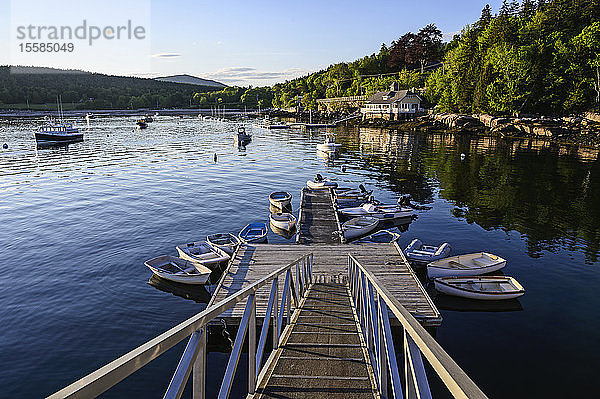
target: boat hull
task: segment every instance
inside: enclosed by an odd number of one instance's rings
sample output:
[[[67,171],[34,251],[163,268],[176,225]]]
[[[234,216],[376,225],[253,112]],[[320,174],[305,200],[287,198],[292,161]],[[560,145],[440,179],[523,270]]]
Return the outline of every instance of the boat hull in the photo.
[[[267,242],[268,233],[267,226],[263,223],[258,223],[254,224],[250,224],[244,227],[240,232],[238,236],[240,240],[244,243],[263,243]],[[255,234],[248,234],[250,230],[255,230],[258,232]]]
[[[296,225],[297,220],[293,215],[289,214],[283,214],[290,216],[278,217],[270,213],[270,216],[269,214],[270,224],[282,230],[290,231],[294,229]]]
[[[210,274],[205,274],[197,276],[192,276],[176,275],[162,272],[155,268],[150,266],[148,266],[151,271],[158,276],[164,279],[175,282],[185,284],[197,285],[201,285],[205,284],[208,280]]]
[[[521,285],[515,280],[509,277],[499,276],[487,276],[489,277],[458,278],[454,277],[442,278],[436,278],[434,282],[436,290],[445,294],[455,296],[472,299],[483,300],[504,300],[513,299],[524,295],[525,291]],[[464,288],[456,285],[457,282],[466,282],[471,279],[475,284],[497,284],[504,283],[512,285],[511,289],[503,291],[492,291],[488,290],[487,292]]]
[[[287,208],[289,208],[291,204],[292,196],[288,193],[281,192],[279,193],[272,193],[269,197],[270,204],[280,209]],[[281,196],[274,196],[274,194],[281,194]]]
[[[499,270],[506,266],[506,260],[505,260],[497,256],[498,260],[492,263],[491,262],[487,265],[473,266],[467,266],[460,258],[464,258],[471,257],[476,254],[470,254],[466,255],[463,255],[447,258],[432,262],[427,265],[427,274],[429,278],[446,277],[453,277],[478,276],[484,274],[491,273]],[[459,267],[448,267],[447,265],[453,262],[463,266]]]
[[[35,137],[36,141],[58,143],[67,143],[83,141],[83,133],[63,134],[62,135],[58,134],[52,134],[36,132]]]
[[[349,240],[365,235],[369,233],[375,229],[379,223],[379,221],[377,218],[369,217],[359,217],[350,220],[342,224],[342,231],[345,239]]]
[[[338,186],[337,183],[328,181],[317,182],[309,180],[308,182],[307,180],[307,187],[314,190],[319,189],[324,189],[335,188]]]

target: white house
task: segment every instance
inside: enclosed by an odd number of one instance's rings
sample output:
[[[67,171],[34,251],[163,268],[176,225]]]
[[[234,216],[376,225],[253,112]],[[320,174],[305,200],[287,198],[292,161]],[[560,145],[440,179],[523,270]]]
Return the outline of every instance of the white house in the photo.
[[[417,113],[423,111],[421,104],[422,100],[420,96],[414,92],[409,90],[399,90],[396,82],[390,87],[390,91],[378,92],[368,98],[361,110],[364,119],[370,119],[377,118],[393,120],[405,119],[413,116]]]

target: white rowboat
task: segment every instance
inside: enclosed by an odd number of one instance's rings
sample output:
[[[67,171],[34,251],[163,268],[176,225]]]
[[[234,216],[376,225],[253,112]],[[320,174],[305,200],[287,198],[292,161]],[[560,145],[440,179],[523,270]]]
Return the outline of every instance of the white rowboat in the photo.
[[[427,266],[427,273],[429,278],[457,276],[473,276],[480,275],[496,271],[502,268],[506,265],[506,260],[496,255],[484,252],[474,253],[450,257],[431,262]]]
[[[228,233],[215,233],[217,234],[208,235],[206,239],[208,243],[214,247],[215,245],[227,253],[227,254],[232,255],[237,247],[241,243],[238,237],[232,234]]]
[[[450,254],[451,248],[448,243],[444,243],[439,246],[424,245],[419,239],[415,238],[405,249],[405,254],[408,259],[413,261],[426,263],[445,258]]]
[[[277,191],[279,192],[274,192],[269,195],[269,198],[270,204],[280,209],[288,208],[290,206],[291,202],[292,196],[290,193],[282,191]]]
[[[523,295],[525,291],[521,284],[513,278],[508,276],[472,276],[468,277],[448,277],[436,278],[434,281],[436,290],[449,295],[457,296],[474,299],[487,300],[493,300],[512,299]]]
[[[238,236],[244,243],[263,243],[267,241],[267,236],[268,232],[266,224],[259,222],[251,223],[245,226],[240,232]]]
[[[198,262],[207,267],[212,268],[218,267],[221,263],[229,260],[230,256],[220,248],[211,246],[210,244],[205,241],[199,241],[178,245],[176,248],[179,254],[180,258],[195,262]]]
[[[206,284],[211,273],[211,270],[199,263],[183,259],[168,255],[164,255],[148,260],[144,263],[152,272],[162,278],[179,283],[190,284]]]
[[[295,216],[289,213],[271,213],[269,217],[271,225],[283,230],[290,231],[295,227],[297,220]]]
[[[349,240],[369,233],[376,228],[379,223],[379,219],[374,217],[366,216],[360,216],[352,219],[342,224],[341,228],[345,239]]]
[[[343,208],[339,209],[339,212],[348,217],[365,216],[372,216],[381,219],[392,219],[403,218],[412,216],[413,212],[412,208],[405,208],[399,205],[379,205],[371,203],[366,203],[359,207]]]

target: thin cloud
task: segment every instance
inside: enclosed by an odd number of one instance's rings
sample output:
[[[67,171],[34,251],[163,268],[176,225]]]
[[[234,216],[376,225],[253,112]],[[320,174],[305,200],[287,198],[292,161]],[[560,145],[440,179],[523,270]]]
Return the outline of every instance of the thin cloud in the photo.
[[[300,68],[292,68],[280,71],[261,71],[251,67],[228,67],[211,73],[205,74],[205,78],[217,80],[224,83],[237,85],[262,84],[268,84],[288,80],[305,75],[310,72]]]
[[[172,58],[181,57],[181,54],[177,53],[160,53],[152,55],[153,58]]]

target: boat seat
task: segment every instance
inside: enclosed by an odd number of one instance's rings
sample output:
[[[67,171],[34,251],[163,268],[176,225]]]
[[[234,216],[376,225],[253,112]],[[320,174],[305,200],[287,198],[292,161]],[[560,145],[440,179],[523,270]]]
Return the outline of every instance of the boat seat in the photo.
[[[421,250],[414,249],[416,250],[409,251],[416,254],[427,255],[433,255],[433,252]]]
[[[455,268],[465,269],[469,269],[469,267],[459,263],[455,261],[449,261],[448,264],[449,265]]]
[[[473,258],[472,261],[475,265],[483,267],[489,266],[495,263],[496,262],[490,261],[482,257],[479,258]]]

